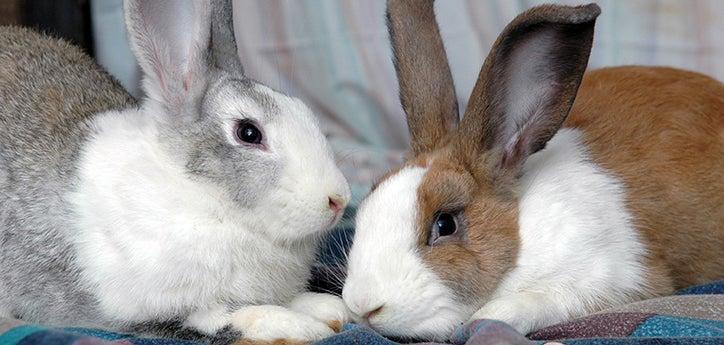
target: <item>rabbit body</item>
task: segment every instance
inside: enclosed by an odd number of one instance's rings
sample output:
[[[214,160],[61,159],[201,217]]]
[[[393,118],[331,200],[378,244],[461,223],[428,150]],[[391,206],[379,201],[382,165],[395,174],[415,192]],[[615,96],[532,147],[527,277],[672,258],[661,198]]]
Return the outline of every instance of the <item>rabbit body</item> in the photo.
[[[124,7],[132,48],[143,70],[145,97],[138,105],[118,84],[78,49],[62,41],[19,28],[0,28],[0,124],[0,290],[0,315],[51,325],[101,327],[114,330],[147,332],[156,335],[230,336],[269,341],[277,339],[315,340],[333,333],[332,324],[346,321],[346,308],[339,297],[304,292],[321,235],[336,223],[350,197],[349,188],[311,111],[301,102],[247,78],[237,57],[229,1],[162,3],[128,0]],[[172,326],[170,331],[155,328]]]
[[[667,294],[685,286],[724,278],[724,136],[724,87],[721,82],[696,73],[661,67],[617,67],[585,72],[599,8],[594,4],[573,7],[550,5],[538,6],[519,15],[502,31],[484,63],[462,119],[458,116],[458,105],[444,47],[435,21],[433,1],[389,0],[387,14],[402,107],[406,115],[411,137],[410,153],[405,163],[381,178],[357,210],[355,239],[350,250],[343,297],[356,319],[387,335],[445,341],[460,324],[477,319],[500,319],[524,334],[553,324],[626,303]]]
[[[63,197],[78,181],[76,175],[78,155],[91,129],[90,120],[93,114],[111,109],[135,106],[135,101],[114,79],[104,72],[85,54],[73,45],[19,27],[1,27],[0,32],[0,100],[0,221],[0,233],[2,237],[0,281],[0,310],[4,316],[18,316],[41,322],[64,319],[77,320],[87,323],[98,319],[97,311],[92,308],[74,308],[74,306],[94,305],[93,298],[79,285],[80,271],[74,263],[72,245],[65,231],[71,228],[71,206]],[[44,202],[38,203],[38,196],[42,196]]]

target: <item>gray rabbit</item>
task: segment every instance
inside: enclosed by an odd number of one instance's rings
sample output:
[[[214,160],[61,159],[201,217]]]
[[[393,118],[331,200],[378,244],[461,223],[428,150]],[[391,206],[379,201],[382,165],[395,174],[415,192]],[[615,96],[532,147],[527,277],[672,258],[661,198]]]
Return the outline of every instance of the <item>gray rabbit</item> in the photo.
[[[124,5],[131,47],[144,73],[143,87],[147,97],[137,104],[119,85],[75,46],[22,28],[0,27],[0,292],[0,315],[44,324],[100,327],[124,331],[142,330],[160,335],[152,325],[175,325],[176,334],[218,335],[223,329],[252,340],[296,339],[308,342],[334,333],[331,324],[347,321],[347,310],[339,297],[304,292],[320,236],[335,225],[350,197],[349,188],[311,111],[301,101],[284,95],[246,77],[237,56],[231,17],[231,0],[195,1],[155,1],[127,0]]]

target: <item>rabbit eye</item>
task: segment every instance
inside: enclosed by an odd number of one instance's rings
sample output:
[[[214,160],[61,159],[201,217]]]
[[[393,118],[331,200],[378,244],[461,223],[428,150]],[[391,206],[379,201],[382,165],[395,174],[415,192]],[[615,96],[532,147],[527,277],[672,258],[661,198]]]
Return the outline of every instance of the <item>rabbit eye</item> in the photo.
[[[431,245],[435,244],[437,240],[443,237],[452,235],[457,232],[457,223],[456,218],[453,214],[445,212],[440,212],[435,218],[433,222],[429,239],[428,244]]]
[[[242,122],[237,126],[236,133],[237,138],[242,141],[248,143],[253,144],[257,144],[261,143],[262,139],[262,134],[260,130],[253,124],[248,122]]]

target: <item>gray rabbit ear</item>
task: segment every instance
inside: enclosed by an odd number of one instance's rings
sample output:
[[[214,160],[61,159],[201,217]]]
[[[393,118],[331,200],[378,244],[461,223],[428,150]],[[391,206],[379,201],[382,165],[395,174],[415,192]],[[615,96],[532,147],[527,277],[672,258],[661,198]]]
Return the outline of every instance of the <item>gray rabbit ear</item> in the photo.
[[[127,0],[124,3],[125,18],[132,50],[144,73],[144,89],[149,99],[156,101],[174,114],[198,101],[205,91],[207,82],[208,60],[210,37],[210,9],[207,1],[167,0],[163,1]]]
[[[212,20],[211,40],[212,58],[214,65],[218,68],[231,74],[240,75],[244,73],[243,67],[239,59],[233,24],[233,0],[211,0],[212,12]]]

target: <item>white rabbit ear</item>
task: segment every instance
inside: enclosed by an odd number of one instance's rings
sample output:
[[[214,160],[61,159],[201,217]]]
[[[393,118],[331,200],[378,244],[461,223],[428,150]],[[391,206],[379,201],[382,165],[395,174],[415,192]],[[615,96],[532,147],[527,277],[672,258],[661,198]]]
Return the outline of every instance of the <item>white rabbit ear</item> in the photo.
[[[125,0],[124,5],[126,23],[132,49],[144,73],[144,89],[148,97],[160,102],[170,110],[178,110],[192,102],[196,102],[205,89],[208,67],[208,55],[210,39],[210,10],[208,1],[184,0]]]

